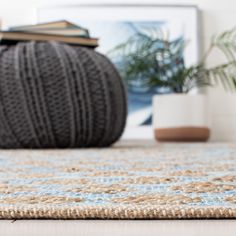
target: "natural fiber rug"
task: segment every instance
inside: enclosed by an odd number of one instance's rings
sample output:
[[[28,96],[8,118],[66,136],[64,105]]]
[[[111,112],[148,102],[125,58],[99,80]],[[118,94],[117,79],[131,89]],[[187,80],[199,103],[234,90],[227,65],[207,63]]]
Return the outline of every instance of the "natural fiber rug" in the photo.
[[[4,219],[39,218],[66,219],[154,219],[217,218],[236,218],[236,145],[218,144],[179,144],[157,145],[148,144],[140,146],[118,145],[112,148],[103,149],[61,150],[22,150],[10,151],[4,150],[0,151],[0,218]]]

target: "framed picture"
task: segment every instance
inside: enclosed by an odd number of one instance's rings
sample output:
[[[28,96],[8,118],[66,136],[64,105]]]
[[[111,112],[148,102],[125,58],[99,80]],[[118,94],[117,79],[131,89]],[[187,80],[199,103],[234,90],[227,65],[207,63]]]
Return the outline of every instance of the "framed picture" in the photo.
[[[148,38],[153,32],[160,35],[156,37],[167,37],[170,42],[177,42],[181,41],[188,42],[186,47],[181,51],[178,59],[188,66],[198,62],[200,49],[199,40],[200,35],[199,32],[198,7],[190,5],[185,6],[165,5],[113,5],[95,4],[83,5],[69,5],[50,7],[45,7],[38,9],[38,23],[65,19],[88,29],[92,37],[99,38],[99,47],[96,49],[110,58],[121,73],[127,87],[128,95],[128,108],[129,112],[126,133],[126,137],[138,136],[138,129],[142,132],[141,138],[153,137],[151,126],[152,120],[152,96],[156,93],[164,92],[160,88],[147,86],[145,84],[145,75],[141,73],[139,78],[131,78],[128,73],[124,74],[124,65],[128,64],[120,54],[116,54],[116,50],[127,44],[130,40],[138,34]],[[156,44],[156,47],[161,47],[161,44]],[[145,62],[145,52],[143,58]]]

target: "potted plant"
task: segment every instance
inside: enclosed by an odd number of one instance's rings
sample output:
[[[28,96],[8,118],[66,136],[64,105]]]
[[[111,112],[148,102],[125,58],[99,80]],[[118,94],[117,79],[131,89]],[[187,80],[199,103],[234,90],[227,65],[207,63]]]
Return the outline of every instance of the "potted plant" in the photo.
[[[144,87],[155,88],[157,94],[153,96],[153,124],[156,139],[160,141],[207,141],[210,135],[208,109],[208,96],[204,93],[200,92],[202,88],[220,83],[227,89],[236,89],[236,29],[226,31],[212,38],[210,46],[200,62],[196,64],[186,68],[183,57],[183,51],[187,43],[181,38],[171,41],[164,37],[160,30],[144,30],[136,29],[137,33],[128,40],[111,51],[123,59],[118,63],[121,74],[127,81],[128,89],[130,84],[137,84]],[[225,63],[212,67],[207,67],[206,63],[209,56],[214,49],[218,49],[225,55],[227,60]],[[195,90],[195,93],[191,92]]]

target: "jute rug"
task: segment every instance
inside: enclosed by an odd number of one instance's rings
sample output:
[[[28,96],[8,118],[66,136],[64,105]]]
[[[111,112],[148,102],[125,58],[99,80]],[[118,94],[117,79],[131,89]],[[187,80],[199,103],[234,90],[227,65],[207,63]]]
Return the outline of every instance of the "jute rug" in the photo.
[[[14,151],[0,150],[0,218],[5,219],[40,218],[63,219],[159,219],[236,218],[236,145],[218,144],[168,144],[156,145],[152,144],[132,145],[118,145],[114,147],[105,149],[57,150],[18,150]]]

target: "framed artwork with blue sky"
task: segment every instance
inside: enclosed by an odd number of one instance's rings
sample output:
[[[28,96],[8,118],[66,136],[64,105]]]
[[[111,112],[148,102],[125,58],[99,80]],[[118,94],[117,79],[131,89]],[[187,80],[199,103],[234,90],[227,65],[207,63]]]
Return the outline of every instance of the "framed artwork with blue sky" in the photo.
[[[116,49],[123,45],[128,43],[130,39],[143,35],[143,39],[154,37],[153,34],[165,34],[169,41],[174,42],[182,41],[187,42],[187,46],[181,51],[176,59],[180,63],[184,63],[188,66],[197,63],[200,57],[200,47],[199,12],[196,6],[189,5],[183,6],[167,5],[123,5],[93,4],[83,5],[62,5],[46,7],[41,7],[38,11],[38,22],[45,22],[65,19],[88,29],[91,37],[99,38],[99,46],[96,50],[108,56],[112,61],[122,76],[126,85],[128,94],[128,110],[129,112],[127,124],[127,133],[130,128],[148,127],[145,137],[152,136],[151,126],[152,120],[152,96],[157,93],[169,92],[156,87],[145,86],[145,74],[140,73],[140,76],[131,80],[128,75],[124,73],[124,68],[127,64],[126,57],[116,53]],[[162,46],[160,42],[153,45],[157,48]],[[166,61],[159,63],[169,63],[167,58]],[[163,76],[167,76],[168,71],[165,72]],[[171,64],[170,66],[177,66]]]

